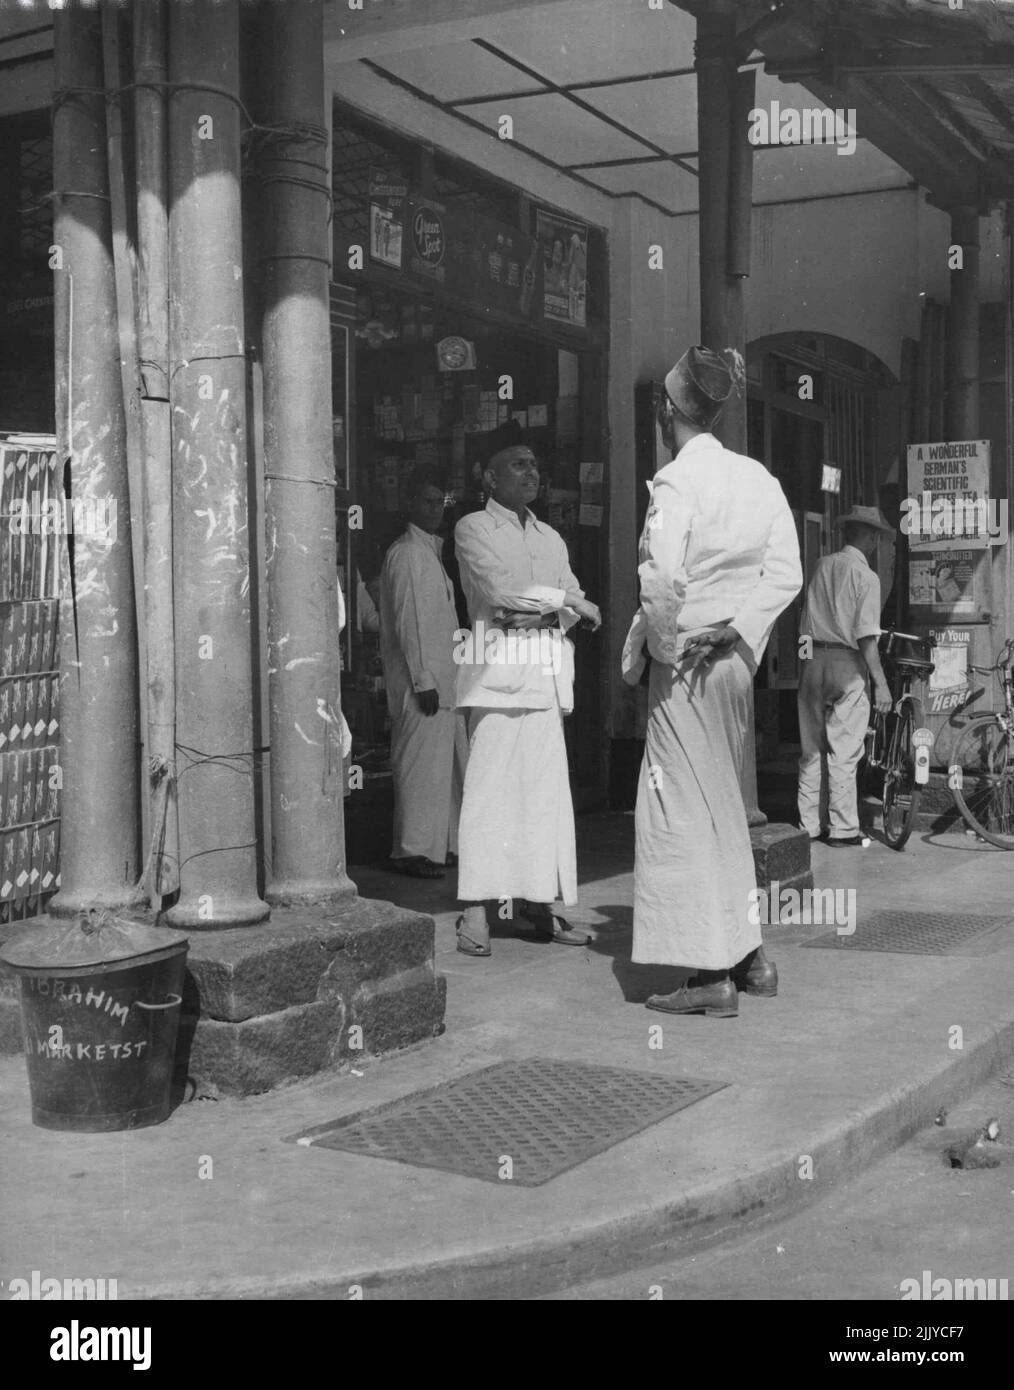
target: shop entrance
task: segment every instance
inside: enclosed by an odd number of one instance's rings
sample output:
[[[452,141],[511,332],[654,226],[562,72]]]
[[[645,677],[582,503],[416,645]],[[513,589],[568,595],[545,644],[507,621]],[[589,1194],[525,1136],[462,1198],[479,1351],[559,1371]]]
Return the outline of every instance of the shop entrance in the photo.
[[[386,550],[406,526],[408,477],[419,464],[435,464],[449,486],[443,559],[455,585],[461,627],[469,626],[453,548],[453,528],[460,516],[485,505],[480,472],[488,457],[490,431],[514,417],[540,462],[541,487],[533,510],[565,537],[575,573],[594,601],[605,604],[601,540],[604,525],[581,525],[581,502],[590,496],[586,472],[582,491],[582,462],[602,459],[600,398],[603,386],[598,353],[561,347],[539,334],[514,331],[408,291],[333,286],[334,400],[339,566],[349,616],[343,639],[343,707],[353,735],[353,761],[364,773],[350,817],[350,862],[381,858],[389,851],[392,790],[389,756],[390,729],[378,631],[379,577]],[[577,639],[575,712],[564,722],[576,808],[601,803],[604,769],[600,638],[581,632]],[[453,339],[455,353],[437,347]]]
[[[798,720],[795,695],[799,682],[798,634],[806,586],[820,557],[841,545],[836,519],[855,504],[876,505],[892,456],[889,402],[894,380],[879,361],[856,345],[825,335],[783,334],[760,340],[748,347],[748,453],[768,467],[781,483],[796,523],[804,576],[804,592],[782,613],[769,642],[764,665],[757,677],[758,759],[775,757],[779,743],[798,743]],[[880,565],[883,604],[887,604],[893,580],[894,548],[885,545]]]

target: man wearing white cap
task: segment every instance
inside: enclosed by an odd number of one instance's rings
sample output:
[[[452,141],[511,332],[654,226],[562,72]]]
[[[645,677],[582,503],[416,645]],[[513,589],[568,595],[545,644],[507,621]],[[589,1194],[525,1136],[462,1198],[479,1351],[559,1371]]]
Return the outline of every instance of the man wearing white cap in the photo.
[[[802,576],[796,527],[779,483],[761,463],[726,450],[710,431],[743,375],[740,355],[693,347],[667,375],[658,420],[665,443],[676,457],[656,474],[640,548],[640,606],[624,648],[623,679],[636,684],[650,654],[649,716],[636,807],[633,961],[687,967],[695,972],[672,994],[651,996],[648,1008],[729,1018],[738,1012],[738,990],[772,997],[777,991],[777,972],[764,955],[755,905],[755,868],[740,777],[753,677],[777,617],[800,591]]]
[[[829,829],[826,842],[835,849],[861,845],[856,775],[869,722],[868,676],[873,679],[875,709],[882,713],[890,711],[892,700],[879,658],[881,587],[876,569],[871,567],[880,536],[894,531],[877,507],[855,506],[839,520],[845,544],[839,551],[820,559],[808,587],[801,628],[804,658],[798,693],[801,752],[798,789],[800,823],[813,840],[825,837],[821,819],[822,775],[826,761]]]

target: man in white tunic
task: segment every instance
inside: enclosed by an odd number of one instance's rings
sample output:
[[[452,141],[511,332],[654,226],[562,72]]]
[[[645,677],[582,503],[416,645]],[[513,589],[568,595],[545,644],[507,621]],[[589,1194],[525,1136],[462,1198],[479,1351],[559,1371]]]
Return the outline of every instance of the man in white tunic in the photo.
[[[380,637],[389,711],[392,719],[391,761],[394,779],[394,828],[391,866],[416,877],[442,878],[446,861],[457,852],[457,825],[467,748],[464,720],[456,711],[455,635],[458,625],[452,585],[441,559],[442,537],[438,534],[444,515],[446,494],[439,477],[425,470],[416,470],[409,485],[410,520],[405,532],[391,545],[385,557],[380,581]]]
[[[568,944],[587,944],[590,936],[574,929],[551,910],[558,894],[567,905],[577,902],[575,831],[562,719],[573,708],[573,647],[565,632],[582,618],[596,629],[602,623],[598,608],[586,599],[570,567],[565,541],[528,509],[539,489],[538,464],[527,445],[517,444],[496,451],[483,475],[489,500],[484,510],[463,517],[455,529],[455,547],[473,629],[459,650],[458,704],[469,711],[469,755],[460,822],[459,897],[466,906],[458,923],[458,949],[469,955],[490,955],[486,901],[510,899],[522,903],[519,913],[536,926],[538,937]]]
[[[666,445],[676,457],[656,474],[640,549],[641,604],[624,649],[624,679],[635,684],[651,654],[649,717],[637,799],[633,961],[688,967],[696,972],[673,994],[650,997],[648,1007],[671,1012],[734,1016],[738,1010],[737,986],[753,993],[776,994],[778,975],[764,956],[754,899],[755,870],[739,777],[754,675],[776,618],[801,589],[802,575],[795,524],[779,483],[760,463],[726,450],[709,431],[743,372],[738,354],[691,347],[667,377],[658,419]]]

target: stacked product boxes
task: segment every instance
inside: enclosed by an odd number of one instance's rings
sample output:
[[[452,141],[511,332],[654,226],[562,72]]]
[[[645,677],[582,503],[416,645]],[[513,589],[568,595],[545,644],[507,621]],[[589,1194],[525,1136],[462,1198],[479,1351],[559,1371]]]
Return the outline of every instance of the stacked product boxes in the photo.
[[[59,884],[59,818],[60,804],[58,639],[60,547],[64,542],[63,504],[53,440],[11,436],[0,440],[0,926],[41,912]]]

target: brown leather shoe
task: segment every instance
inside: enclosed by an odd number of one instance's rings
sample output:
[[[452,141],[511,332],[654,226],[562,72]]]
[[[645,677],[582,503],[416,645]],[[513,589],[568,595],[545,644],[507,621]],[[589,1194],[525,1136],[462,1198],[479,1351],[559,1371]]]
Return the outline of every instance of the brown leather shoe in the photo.
[[[730,978],[710,983],[700,983],[696,977],[691,977],[676,991],[668,995],[651,995],[646,1002],[647,1008],[674,1014],[685,1014],[702,1013],[715,1017],[738,1017],[738,999],[736,987]]]
[[[776,965],[767,959],[759,948],[732,970],[731,976],[737,989],[748,994],[765,997],[775,997],[778,991],[778,975]]]

